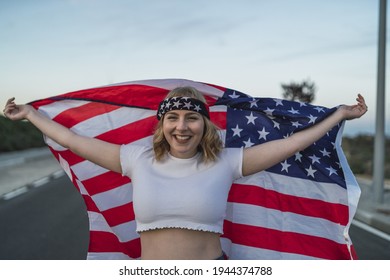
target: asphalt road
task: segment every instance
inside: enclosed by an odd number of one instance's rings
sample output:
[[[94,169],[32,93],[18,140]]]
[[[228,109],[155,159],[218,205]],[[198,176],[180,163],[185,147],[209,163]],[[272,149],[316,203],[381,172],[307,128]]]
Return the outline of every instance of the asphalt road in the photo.
[[[0,259],[17,260],[70,260],[85,259],[87,251],[89,237],[87,212],[81,197],[75,188],[65,175],[40,187],[33,189],[26,193],[7,201],[0,202]]]
[[[65,175],[33,190],[7,201],[0,201],[0,260],[72,260],[85,259],[88,245],[88,223],[86,209],[80,195]],[[360,260],[390,260],[390,241],[386,240],[359,227],[352,225],[350,232],[351,237]]]
[[[350,231],[350,235],[352,240],[359,259],[364,260],[390,260],[390,241],[373,234],[366,230],[362,228],[352,225]]]

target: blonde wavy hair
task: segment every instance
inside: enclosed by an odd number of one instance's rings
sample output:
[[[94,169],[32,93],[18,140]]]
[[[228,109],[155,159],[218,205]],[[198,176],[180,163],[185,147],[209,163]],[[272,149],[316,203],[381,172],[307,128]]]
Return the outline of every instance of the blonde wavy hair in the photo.
[[[205,162],[215,161],[223,147],[223,144],[220,137],[219,132],[219,128],[213,123],[209,119],[202,115],[204,122],[204,134],[198,147],[198,151],[202,154],[202,160]],[[161,161],[170,149],[170,147],[164,136],[163,131],[163,124],[164,118],[161,118],[156,127],[153,138],[153,146],[155,157],[157,161]],[[179,97],[185,97],[194,98],[199,100],[207,104],[205,99],[203,95],[196,89],[192,87],[179,87],[170,91],[166,97],[166,98]]]

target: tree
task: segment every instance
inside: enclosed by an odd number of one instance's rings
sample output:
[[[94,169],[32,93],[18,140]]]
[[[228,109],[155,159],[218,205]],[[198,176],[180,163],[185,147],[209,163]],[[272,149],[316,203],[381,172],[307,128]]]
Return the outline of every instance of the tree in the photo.
[[[292,82],[289,84],[281,84],[283,91],[283,98],[289,100],[294,101],[298,100],[303,102],[310,103],[314,101],[316,88],[314,82],[306,81],[301,82],[303,83],[298,83]]]

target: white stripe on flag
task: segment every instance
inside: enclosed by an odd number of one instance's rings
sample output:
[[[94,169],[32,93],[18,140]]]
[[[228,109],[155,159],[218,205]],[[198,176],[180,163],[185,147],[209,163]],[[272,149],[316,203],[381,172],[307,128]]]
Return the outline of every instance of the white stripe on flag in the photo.
[[[250,176],[243,177],[235,181],[235,183],[251,185],[256,186],[260,186],[266,189],[275,190],[280,193],[299,197],[316,199],[332,203],[337,203],[345,205],[348,205],[345,189],[335,184],[314,182],[313,181],[281,175],[274,173],[263,171]],[[326,194],[326,200],[324,200],[324,194]]]
[[[94,231],[113,232],[111,228],[107,223],[105,219],[101,214],[96,212],[88,211],[88,216],[90,224],[90,231]]]
[[[62,101],[57,101],[53,103],[39,107],[39,111],[43,113],[51,118],[53,118],[60,114],[64,111],[72,108],[76,108],[84,105],[89,103],[89,101],[71,100],[60,100]]]
[[[212,106],[208,109],[210,109],[210,112],[227,112],[227,107],[224,105],[216,105]]]
[[[317,236],[331,240],[341,244],[345,243],[343,235],[344,226],[332,222],[324,219],[318,218],[287,212],[283,212],[278,210],[251,205],[238,203],[228,203],[227,215],[226,219],[234,223],[262,227],[280,231],[293,232],[303,234],[307,234],[309,231],[311,236]],[[261,219],[261,217],[267,217],[267,220]],[[283,224],[279,221],[286,221]],[[233,211],[234,216],[231,215]],[[325,232],[324,229],[328,229]]]
[[[76,183],[79,188],[80,194],[83,195],[88,195],[89,197],[89,194],[84,186],[81,181],[76,179]]]
[[[71,130],[81,135],[86,135],[90,137],[95,137],[102,134],[114,129],[124,126],[148,117],[154,116],[157,113],[153,110],[149,110],[134,108],[122,107],[118,109],[105,114],[101,114],[78,123],[79,124],[72,126]]]
[[[113,208],[127,204],[131,202],[132,202],[132,193],[133,191],[131,182],[127,184],[123,185],[107,191],[93,195],[92,198],[98,207],[100,211],[104,211]]]
[[[206,94],[210,96],[211,95],[217,97],[223,97],[224,91],[209,85],[202,83],[194,81],[182,79],[152,79],[150,80],[146,80],[132,81],[110,85],[109,87],[113,86],[132,85],[136,84],[142,85],[151,86],[164,89],[171,90],[177,87],[191,86]]]
[[[105,219],[101,214],[96,212],[88,211],[88,216],[90,220],[90,231],[105,232],[110,232],[115,234],[118,238],[120,242],[125,242],[133,240],[139,237],[138,233],[134,230],[136,229],[136,224],[135,220],[128,222],[112,227],[110,227],[107,223]]]
[[[134,220],[129,222],[118,225],[114,227],[112,227],[113,232],[115,233],[121,242],[127,242],[139,238],[139,234],[136,231],[136,223]]]
[[[109,170],[102,167],[89,161],[85,160],[74,165],[73,164],[71,168],[77,178],[83,181],[105,173],[109,172]]]

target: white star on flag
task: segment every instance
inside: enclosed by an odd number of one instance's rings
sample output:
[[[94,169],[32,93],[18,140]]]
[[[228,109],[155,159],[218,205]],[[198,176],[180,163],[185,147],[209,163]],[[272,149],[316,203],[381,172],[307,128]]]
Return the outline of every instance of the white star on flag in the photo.
[[[254,145],[253,141],[252,143],[250,138],[249,137],[247,141],[243,141],[244,145],[245,143],[245,148],[248,148]]]
[[[312,116],[310,113],[309,118],[310,119],[309,123],[313,123],[314,124],[317,118],[318,117]]]
[[[295,161],[297,161],[301,162],[302,160],[301,161],[302,155],[300,152],[297,152],[295,155]]]
[[[293,114],[299,114],[299,111],[294,109],[292,106],[291,109],[287,111]]]
[[[267,109],[263,111],[266,113],[266,114],[272,116],[274,111],[275,111],[275,109],[271,109],[267,107]]]
[[[331,153],[329,152],[324,148],[325,149],[321,150],[320,151],[324,157],[327,156],[325,157],[330,157]]]
[[[302,107],[307,106],[307,103],[299,101],[297,102],[301,105],[299,106]]]
[[[310,176],[314,178],[315,177],[314,174],[317,170],[312,169],[312,168],[311,164],[310,167],[308,169],[304,169],[308,172],[307,173],[308,178]]]
[[[267,140],[266,137],[266,136],[270,133],[265,131],[265,127],[262,127],[264,128],[260,131],[258,131],[259,135],[259,139],[262,139]]]
[[[255,100],[254,98],[251,102],[250,100],[250,108],[254,107],[258,107],[257,102],[256,98]]]
[[[293,121],[292,123],[291,121],[292,126],[296,127],[303,126],[297,121]]]
[[[327,168],[326,168],[329,172],[329,176],[333,175],[331,174],[336,174],[337,176],[337,171],[333,168],[331,166]]]
[[[324,112],[324,108],[320,107],[319,108],[318,106],[313,109],[316,110],[320,113],[320,112]]]
[[[241,136],[240,134],[243,129],[240,129],[238,125],[238,123],[235,128],[232,128],[233,132],[233,137],[236,136],[241,137]]]
[[[308,157],[311,159],[312,159],[312,164],[314,164],[316,162],[320,163],[319,159],[320,161],[320,158],[313,154],[313,155]]]
[[[253,115],[252,111],[251,113],[248,117],[247,115],[246,117],[248,120],[247,124],[251,123],[255,125],[255,119],[257,119],[257,117],[253,116]]]
[[[279,99],[272,99],[275,101],[276,105],[274,106],[283,106],[284,104],[283,105],[283,100]]]
[[[276,121],[272,121],[274,125],[272,126],[275,128],[279,129],[280,131],[280,124],[277,122]]]
[[[282,171],[286,171],[288,174],[288,169],[291,165],[292,164],[288,164],[286,159],[284,162],[281,162],[282,168],[281,172]]]
[[[239,94],[238,96],[234,90],[233,94],[229,95],[230,98],[235,99],[240,97]]]

